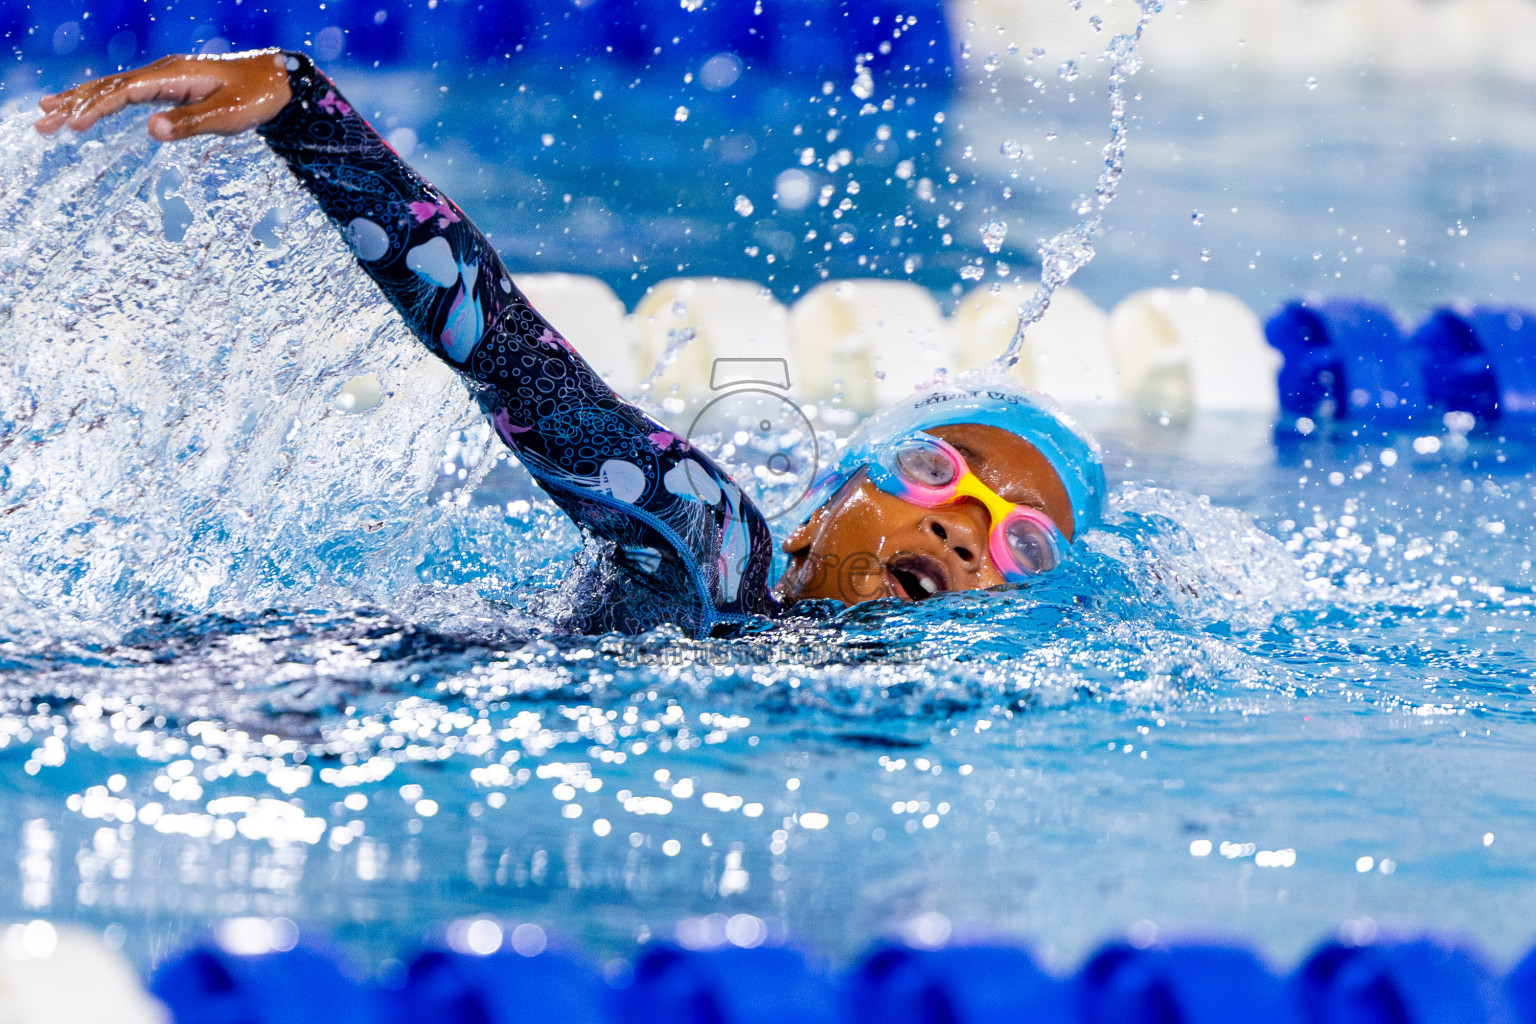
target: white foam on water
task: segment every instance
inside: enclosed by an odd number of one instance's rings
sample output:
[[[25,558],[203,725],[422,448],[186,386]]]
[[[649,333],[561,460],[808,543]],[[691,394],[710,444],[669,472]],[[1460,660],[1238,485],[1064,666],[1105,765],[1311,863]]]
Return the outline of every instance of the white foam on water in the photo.
[[[1239,631],[1268,628],[1277,615],[1317,605],[1320,589],[1281,541],[1263,531],[1241,511],[1212,504],[1208,498],[1179,491],[1125,484],[1109,498],[1110,529],[1091,531],[1084,539],[1088,549],[1119,561],[1149,604],[1169,608],[1189,624],[1222,622]]]

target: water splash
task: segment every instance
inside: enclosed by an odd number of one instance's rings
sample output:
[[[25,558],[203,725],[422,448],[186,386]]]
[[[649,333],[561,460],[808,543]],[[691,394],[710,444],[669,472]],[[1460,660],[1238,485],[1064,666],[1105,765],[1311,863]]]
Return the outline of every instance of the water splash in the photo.
[[[1109,497],[1110,523],[1086,537],[1087,549],[1112,559],[1127,573],[1147,609],[1164,609],[1186,624],[1222,623],[1235,632],[1266,629],[1277,616],[1314,606],[1328,588],[1325,583],[1310,577],[1281,541],[1260,529],[1249,517],[1235,509],[1213,505],[1208,498],[1155,487],[1126,485]]]
[[[1021,356],[1027,330],[1045,316],[1054,293],[1094,257],[1093,239],[1100,229],[1103,211],[1115,197],[1123,171],[1127,140],[1125,83],[1141,68],[1141,58],[1137,48],[1145,27],[1163,7],[1163,0],[1138,0],[1140,13],[1133,31],[1114,35],[1101,56],[1109,62],[1108,93],[1110,104],[1110,140],[1103,149],[1104,163],[1095,186],[1096,209],[1079,207],[1079,214],[1085,218],[1073,227],[1056,235],[1042,244],[1040,284],[1030,298],[1020,307],[1018,326],[1007,348],[997,361],[1004,369],[1014,366]],[[1063,64],[1062,77],[1069,81],[1078,75],[1074,64],[1070,79]]]
[[[1008,228],[1007,222],[990,220],[981,228],[981,238],[984,246],[989,253],[995,254],[1000,251],[1006,239]]]
[[[0,299],[0,332],[8,339],[0,384],[0,604],[6,635],[113,639],[146,620],[166,615],[247,614],[274,607],[349,607],[360,601],[387,602],[419,581],[413,570],[454,502],[427,501],[450,442],[457,438],[466,488],[488,464],[489,433],[459,380],[415,342],[349,255],[334,229],[259,140],[249,136],[159,147],[147,140],[142,117],[50,141],[31,130],[31,114],[14,110],[0,120],[0,273],[10,283]],[[349,382],[372,373],[380,384],[379,403],[361,412]]]
[[[632,399],[638,405],[653,415],[661,415],[664,410],[652,400],[651,392],[682,353],[698,336],[697,328],[690,326],[670,328],[666,335],[666,342],[653,367],[646,377],[637,384]],[[680,303],[674,306],[673,314],[680,317],[686,315],[686,306]]]

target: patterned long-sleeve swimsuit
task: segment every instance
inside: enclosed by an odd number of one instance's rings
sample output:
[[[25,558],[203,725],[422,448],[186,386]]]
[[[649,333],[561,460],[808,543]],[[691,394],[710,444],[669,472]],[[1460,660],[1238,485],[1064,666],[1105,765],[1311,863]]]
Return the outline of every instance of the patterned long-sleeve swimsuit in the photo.
[[[499,435],[552,499],[589,535],[602,539],[600,559],[579,601],[569,626],[584,632],[639,632],[670,621],[695,636],[725,631],[777,610],[769,588],[773,545],[764,517],[726,474],[697,449],[615,393],[520,293],[486,238],[448,198],[408,167],[306,56],[285,53],[293,99],[260,133],[337,225],[357,260],[423,343],[462,375]]]

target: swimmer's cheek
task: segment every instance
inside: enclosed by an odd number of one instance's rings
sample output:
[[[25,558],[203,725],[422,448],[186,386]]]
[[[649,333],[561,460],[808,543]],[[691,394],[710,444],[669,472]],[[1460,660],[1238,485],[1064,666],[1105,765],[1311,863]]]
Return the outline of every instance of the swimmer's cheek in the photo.
[[[827,585],[829,572],[835,570],[839,562],[838,555],[817,556],[813,554],[807,556],[808,560],[797,591],[802,595],[820,595],[824,593]]]
[[[880,561],[870,553],[861,552],[848,558],[839,574],[842,592],[847,596],[843,599],[851,604],[870,600],[885,596],[884,574]]]
[[[835,553],[819,556],[809,556],[804,575],[795,590],[800,596],[813,599],[834,599],[850,605],[889,596],[882,565],[874,554],[861,552],[851,555],[844,559]]]

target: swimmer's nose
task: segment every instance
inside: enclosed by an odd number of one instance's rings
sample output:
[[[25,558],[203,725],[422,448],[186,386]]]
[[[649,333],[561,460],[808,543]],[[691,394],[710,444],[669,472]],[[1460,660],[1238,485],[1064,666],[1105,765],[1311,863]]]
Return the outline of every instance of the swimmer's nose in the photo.
[[[987,528],[986,511],[979,504],[963,503],[943,507],[935,510],[923,520],[922,526],[930,532],[970,571],[978,568],[987,549]]]

